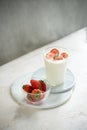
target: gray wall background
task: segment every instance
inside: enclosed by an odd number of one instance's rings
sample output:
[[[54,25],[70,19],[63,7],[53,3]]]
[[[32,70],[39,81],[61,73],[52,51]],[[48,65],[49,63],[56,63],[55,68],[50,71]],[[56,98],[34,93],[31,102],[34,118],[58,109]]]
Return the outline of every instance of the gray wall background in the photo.
[[[87,0],[1,0],[0,3],[0,65],[4,64],[20,56],[33,50],[63,37],[73,32],[86,26],[87,26]]]

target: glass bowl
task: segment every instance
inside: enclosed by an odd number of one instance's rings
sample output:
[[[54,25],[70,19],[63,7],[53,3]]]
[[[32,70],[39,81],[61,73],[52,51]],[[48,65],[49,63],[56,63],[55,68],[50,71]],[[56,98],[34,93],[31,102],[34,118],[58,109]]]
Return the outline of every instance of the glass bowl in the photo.
[[[31,103],[31,104],[39,104],[41,103],[47,99],[51,90],[51,87],[47,84],[47,82],[44,81],[46,85],[46,91],[43,91],[39,89],[34,89],[34,92],[36,92],[36,93],[33,93],[33,92],[30,93],[25,91],[23,88],[23,86],[22,86],[22,91],[25,99],[28,103]],[[32,91],[33,91],[33,90]]]

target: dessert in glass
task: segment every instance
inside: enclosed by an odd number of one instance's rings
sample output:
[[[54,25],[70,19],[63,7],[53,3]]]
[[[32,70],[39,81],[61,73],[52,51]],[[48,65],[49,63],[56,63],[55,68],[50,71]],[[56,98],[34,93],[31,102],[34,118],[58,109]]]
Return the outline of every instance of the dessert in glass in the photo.
[[[46,78],[47,82],[52,86],[50,87],[54,87],[59,86],[59,85],[64,83],[65,71],[66,73],[67,66],[68,52],[65,48],[59,47],[49,47],[45,49],[44,57],[45,65]]]

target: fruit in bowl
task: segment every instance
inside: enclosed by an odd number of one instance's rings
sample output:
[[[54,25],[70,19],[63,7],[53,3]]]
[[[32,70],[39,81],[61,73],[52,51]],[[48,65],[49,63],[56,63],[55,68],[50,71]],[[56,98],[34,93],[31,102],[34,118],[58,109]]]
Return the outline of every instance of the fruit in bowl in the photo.
[[[42,102],[47,99],[48,96],[50,92],[50,88],[51,89],[47,83],[48,82],[46,82],[42,80],[31,79],[30,82],[30,84],[25,84],[22,86],[22,90],[25,98],[27,102],[34,104],[37,104]]]

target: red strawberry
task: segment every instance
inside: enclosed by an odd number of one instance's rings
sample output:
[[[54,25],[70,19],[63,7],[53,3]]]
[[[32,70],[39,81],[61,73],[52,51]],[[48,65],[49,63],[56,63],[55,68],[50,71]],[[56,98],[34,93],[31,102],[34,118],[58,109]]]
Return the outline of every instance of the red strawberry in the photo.
[[[30,85],[26,84],[27,85],[23,85],[23,88],[26,92],[31,93],[32,91],[32,87]]]
[[[40,99],[43,99],[45,95],[45,94],[42,90],[42,93],[40,97]]]
[[[39,89],[34,89],[33,91],[32,89],[32,94],[41,94],[43,92]]]
[[[54,60],[63,60],[63,56],[61,55],[60,56],[56,56],[55,55]]]
[[[65,52],[62,52],[61,55],[65,58],[69,57],[67,56],[69,55]]]
[[[30,82],[33,89],[40,89],[41,85],[39,81],[37,80],[31,79]]]
[[[31,95],[33,100],[34,101],[38,101],[43,98],[44,98],[43,94],[45,93],[41,93],[43,92],[39,89],[34,89],[33,91],[32,89],[32,94],[33,94],[35,95]]]
[[[59,54],[59,50],[55,48],[53,48],[50,52],[54,54]]]
[[[49,59],[51,59],[56,55],[50,52],[46,54],[46,58]]]
[[[46,90],[46,83],[42,80],[40,80],[41,86],[41,88],[40,89],[45,92]]]
[[[44,92],[43,92],[39,89],[33,89],[30,95],[30,93],[28,94],[27,95],[28,102],[29,100],[30,102],[31,103],[39,101],[44,98],[45,95]]]

